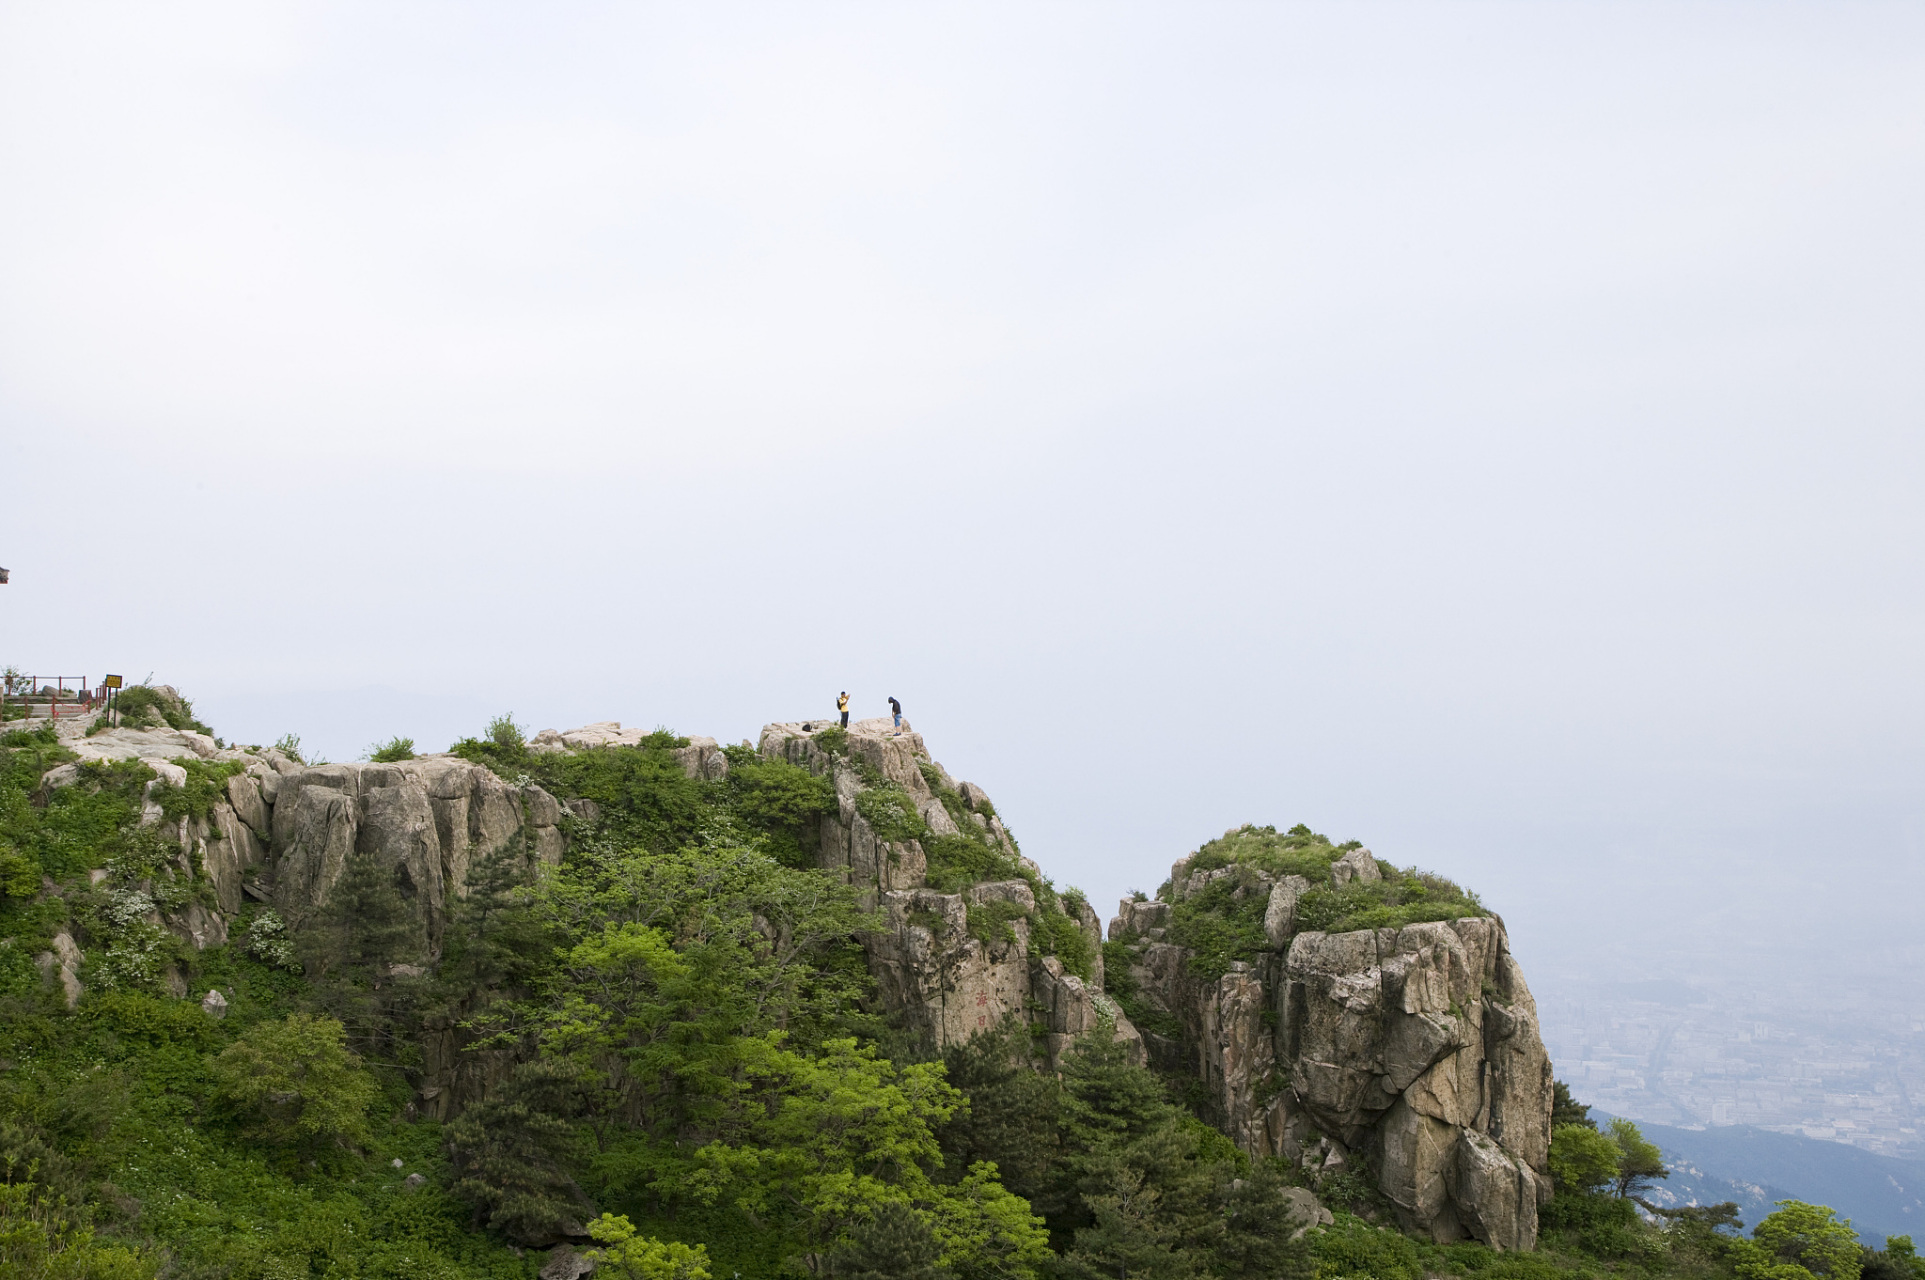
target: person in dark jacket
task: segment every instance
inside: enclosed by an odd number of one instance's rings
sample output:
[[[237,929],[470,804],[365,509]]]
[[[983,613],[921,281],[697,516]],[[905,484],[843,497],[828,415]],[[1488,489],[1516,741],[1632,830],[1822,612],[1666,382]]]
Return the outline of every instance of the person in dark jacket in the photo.
[[[894,728],[899,731],[902,724],[902,710],[900,702],[892,696],[887,699],[891,708]]]

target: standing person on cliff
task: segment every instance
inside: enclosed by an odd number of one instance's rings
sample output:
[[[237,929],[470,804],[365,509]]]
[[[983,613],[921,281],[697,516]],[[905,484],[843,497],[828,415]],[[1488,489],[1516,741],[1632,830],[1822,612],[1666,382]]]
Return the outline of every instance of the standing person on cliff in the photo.
[[[899,732],[902,725],[902,711],[901,704],[895,697],[891,696],[887,700],[891,708],[893,720],[893,727]]]
[[[837,705],[840,716],[841,727],[846,730],[849,722],[849,696],[847,691],[842,691],[837,700]]]

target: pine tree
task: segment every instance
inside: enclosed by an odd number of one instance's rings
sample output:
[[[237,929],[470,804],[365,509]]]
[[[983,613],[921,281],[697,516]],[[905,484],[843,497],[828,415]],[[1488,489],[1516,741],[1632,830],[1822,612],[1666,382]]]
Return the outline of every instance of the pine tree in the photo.
[[[532,911],[527,861],[519,848],[511,843],[474,861],[467,872],[465,897],[455,900],[445,938],[439,976],[448,1012],[455,1019],[467,1016],[503,992],[521,992],[550,955],[558,940]]]
[[[391,971],[395,962],[421,957],[427,946],[420,917],[396,884],[396,872],[373,854],[358,851],[348,856],[341,878],[330,891],[326,908],[299,933],[299,947],[308,976],[315,982],[315,1002],[343,1023],[355,1047],[368,1056],[386,1056],[382,1050],[392,1050],[392,1020],[399,1004]]]
[[[1300,1234],[1308,1225],[1290,1211],[1289,1203],[1284,1199],[1285,1182],[1272,1164],[1258,1160],[1245,1175],[1230,1180],[1218,1189],[1220,1212],[1201,1238],[1210,1253],[1213,1274],[1223,1280],[1306,1280],[1315,1273],[1315,1265]]]
[[[830,1274],[842,1280],[950,1280],[952,1273],[936,1264],[939,1253],[931,1228],[912,1207],[895,1201],[879,1205],[871,1216],[850,1230],[851,1242],[830,1258]]]
[[[944,1060],[948,1081],[970,1097],[970,1107],[959,1111],[942,1132],[945,1168],[959,1177],[980,1160],[997,1164],[1004,1187],[1030,1201],[1034,1210],[1048,1219],[1058,1218],[1069,1205],[1063,1198],[1058,1172],[1062,1157],[1062,1087],[1055,1075],[1034,1069],[1020,1055],[1027,1047],[1027,1027],[1013,1017],[1001,1027],[944,1050]]]
[[[475,1222],[515,1239],[537,1244],[553,1238],[563,1223],[580,1213],[587,1200],[569,1171],[580,1141],[575,1122],[584,1108],[579,1068],[566,1060],[547,1058],[521,1064],[492,1094],[447,1125],[448,1143],[458,1177],[453,1190],[473,1206]]]

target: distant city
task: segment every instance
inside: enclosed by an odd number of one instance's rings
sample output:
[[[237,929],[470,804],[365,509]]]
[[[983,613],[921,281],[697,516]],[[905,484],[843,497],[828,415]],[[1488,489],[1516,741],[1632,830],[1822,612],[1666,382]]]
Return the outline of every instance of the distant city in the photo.
[[[1538,997],[1543,1030],[1557,1073],[1584,1103],[1637,1120],[1682,1128],[1742,1125],[1848,1144],[1883,1156],[1925,1157],[1925,997],[1915,983],[1812,981],[1803,984],[1760,981],[1744,986],[1694,982],[1547,983]]]

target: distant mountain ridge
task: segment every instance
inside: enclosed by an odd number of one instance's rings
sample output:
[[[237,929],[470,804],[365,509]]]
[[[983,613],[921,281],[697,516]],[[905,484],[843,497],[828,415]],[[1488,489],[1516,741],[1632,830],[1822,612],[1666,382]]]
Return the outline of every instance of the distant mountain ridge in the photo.
[[[1861,1238],[1880,1247],[1888,1235],[1925,1235],[1925,1162],[1883,1156],[1841,1143],[1744,1126],[1721,1126],[1698,1130],[1641,1123],[1641,1131],[1664,1151],[1668,1164],[1689,1166],[1688,1176],[1659,1184],[1656,1204],[1674,1195],[1680,1203],[1733,1199],[1741,1205],[1747,1225],[1755,1222],[1777,1199],[1792,1198],[1826,1206],[1851,1219]]]

